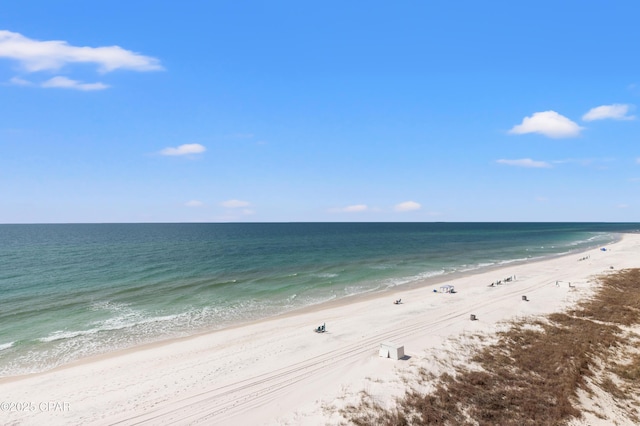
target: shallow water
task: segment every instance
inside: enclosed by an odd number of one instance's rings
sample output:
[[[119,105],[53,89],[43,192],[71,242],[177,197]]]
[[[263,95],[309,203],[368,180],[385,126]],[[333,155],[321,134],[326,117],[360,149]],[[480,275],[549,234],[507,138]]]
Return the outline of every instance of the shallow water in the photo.
[[[0,225],[0,377],[46,370],[82,357],[172,337],[183,336],[266,317],[350,295],[376,291],[415,282],[425,278],[557,255],[606,244],[615,240],[617,232],[638,231],[640,224],[550,223],[292,223],[288,224],[88,224],[66,225]]]

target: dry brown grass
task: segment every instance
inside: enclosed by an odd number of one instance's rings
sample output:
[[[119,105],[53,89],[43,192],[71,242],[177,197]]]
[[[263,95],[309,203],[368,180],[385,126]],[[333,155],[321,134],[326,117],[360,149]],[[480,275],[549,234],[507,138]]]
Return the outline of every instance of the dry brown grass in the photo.
[[[386,410],[364,394],[359,405],[349,406],[341,414],[354,425],[510,425],[550,425],[563,424],[582,414],[576,400],[579,388],[590,394],[589,382],[594,382],[616,400],[629,400],[629,393],[637,395],[640,385],[640,353],[632,351],[637,338],[621,328],[640,325],[640,269],[631,269],[601,278],[602,287],[594,297],[565,313],[552,314],[541,320],[514,322],[509,330],[498,334],[498,343],[481,348],[469,361],[479,367],[472,370],[463,366],[454,366],[453,374],[444,374],[435,381],[435,391],[425,394],[411,389],[397,401],[396,409]],[[630,419],[636,418],[637,399],[632,397],[624,406]],[[417,375],[416,384],[431,379]],[[607,362],[608,357],[621,359],[621,362]]]

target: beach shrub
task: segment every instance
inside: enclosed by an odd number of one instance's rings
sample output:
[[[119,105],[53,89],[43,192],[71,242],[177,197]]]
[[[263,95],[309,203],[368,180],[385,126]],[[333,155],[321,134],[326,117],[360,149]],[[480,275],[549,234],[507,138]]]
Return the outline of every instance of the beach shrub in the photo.
[[[467,361],[481,368],[469,368],[463,364],[452,365],[452,374],[445,373],[435,379],[434,390],[426,394],[415,390],[421,382],[432,379],[425,374],[415,377],[415,385],[396,401],[395,409],[384,409],[365,395],[359,405],[352,405],[342,411],[342,415],[352,424],[397,426],[402,425],[550,425],[565,424],[572,419],[582,417],[577,393],[581,390],[591,394],[591,387],[596,385],[616,401],[622,401],[618,405],[632,422],[638,420],[638,391],[640,387],[640,355],[636,348],[639,337],[628,329],[640,325],[640,269],[629,269],[599,278],[601,286],[594,296],[564,313],[555,313],[539,319],[514,321],[507,330],[499,333],[497,343],[481,347]]]

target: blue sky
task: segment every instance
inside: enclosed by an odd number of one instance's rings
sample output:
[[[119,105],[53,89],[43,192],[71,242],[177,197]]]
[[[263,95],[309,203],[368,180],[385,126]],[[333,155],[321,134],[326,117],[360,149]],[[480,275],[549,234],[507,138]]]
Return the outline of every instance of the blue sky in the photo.
[[[443,1],[369,2],[231,1],[19,1],[3,2],[0,26],[0,223],[123,222],[422,221],[638,221],[640,217],[640,62],[637,23],[640,4],[634,1],[587,2]]]

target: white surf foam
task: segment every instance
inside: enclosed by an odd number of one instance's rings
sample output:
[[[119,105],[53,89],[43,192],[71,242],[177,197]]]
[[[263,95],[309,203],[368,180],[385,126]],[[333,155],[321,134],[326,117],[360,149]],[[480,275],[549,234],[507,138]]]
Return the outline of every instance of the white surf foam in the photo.
[[[8,342],[10,343],[0,344],[0,351],[11,348],[15,343],[16,342]]]

